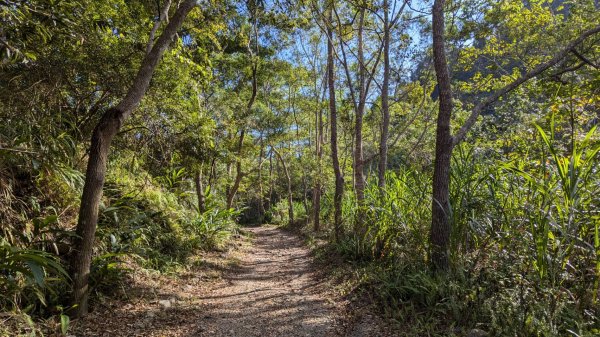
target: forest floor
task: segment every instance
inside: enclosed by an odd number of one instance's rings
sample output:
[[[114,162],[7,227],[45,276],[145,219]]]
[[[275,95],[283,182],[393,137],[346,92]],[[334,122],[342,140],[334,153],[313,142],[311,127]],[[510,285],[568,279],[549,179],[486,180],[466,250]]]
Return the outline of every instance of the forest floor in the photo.
[[[171,276],[146,274],[137,275],[123,291],[127,296],[121,299],[107,299],[85,318],[74,323],[72,336],[238,336],[387,336],[392,334],[381,319],[342,297],[329,280],[325,267],[315,262],[310,250],[296,234],[270,226],[244,229],[249,232],[250,240],[238,239],[237,248],[223,253],[206,254],[196,268],[189,268],[187,272]]]

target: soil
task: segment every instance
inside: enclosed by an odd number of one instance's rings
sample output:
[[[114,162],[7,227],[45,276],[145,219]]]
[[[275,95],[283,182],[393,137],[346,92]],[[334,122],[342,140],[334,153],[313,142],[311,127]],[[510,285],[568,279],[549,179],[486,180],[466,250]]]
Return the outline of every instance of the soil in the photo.
[[[335,294],[308,249],[297,235],[271,226],[246,229],[253,239],[239,249],[226,253],[203,257],[203,268],[186,274],[169,277],[158,275],[147,275],[139,277],[128,298],[118,301],[109,301],[81,320],[74,323],[74,336],[212,336],[216,337],[253,336],[386,336],[391,334],[380,319],[363,310],[354,311],[348,301]]]

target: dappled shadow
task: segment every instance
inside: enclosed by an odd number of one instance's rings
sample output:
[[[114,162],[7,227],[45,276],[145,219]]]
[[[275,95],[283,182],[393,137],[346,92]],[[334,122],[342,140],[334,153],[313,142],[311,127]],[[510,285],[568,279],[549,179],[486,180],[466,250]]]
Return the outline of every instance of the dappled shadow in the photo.
[[[268,227],[251,229],[256,236],[247,258],[231,273],[226,276],[225,282],[212,289],[211,293],[201,299],[209,308],[210,316],[201,319],[200,325],[207,327],[198,336],[325,336],[334,334],[334,317],[331,306],[318,287],[319,282],[314,279],[314,268],[310,254],[300,239],[292,234],[276,229]]]
[[[244,258],[237,264],[225,264],[207,261],[200,264],[200,268],[222,271],[224,276],[220,281],[206,282],[197,271],[176,279],[162,280],[161,287],[143,286],[146,282],[136,284],[126,300],[113,302],[105,306],[99,305],[93,315],[76,324],[75,336],[282,336],[335,336],[337,323],[334,309],[315,275],[316,270],[309,252],[295,235],[270,227],[247,228],[255,237]],[[173,282],[165,286],[164,282]]]

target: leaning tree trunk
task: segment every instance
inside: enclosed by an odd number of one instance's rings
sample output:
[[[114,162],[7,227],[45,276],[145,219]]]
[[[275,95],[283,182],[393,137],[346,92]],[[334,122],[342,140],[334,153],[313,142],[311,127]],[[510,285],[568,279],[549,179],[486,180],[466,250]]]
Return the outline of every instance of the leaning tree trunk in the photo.
[[[74,316],[79,317],[87,313],[87,300],[89,292],[88,283],[100,202],[106,173],[108,156],[111,142],[133,110],[138,106],[148,87],[154,71],[162,56],[190,11],[196,6],[196,0],[186,0],[179,7],[171,20],[157,41],[143,60],[132,85],[123,99],[117,106],[106,111],[93,131],[85,180],[81,202],[74,246],[75,250],[70,262],[71,277],[73,281],[72,300],[74,307]]]
[[[433,268],[439,271],[446,271],[449,267],[449,249],[451,229],[449,195],[450,175],[451,155],[453,146],[450,125],[452,110],[452,95],[449,72],[446,59],[444,45],[444,7],[445,0],[436,0],[433,7],[433,45],[434,65],[437,78],[439,94],[439,109],[437,122],[435,160],[434,167],[433,184],[432,217],[430,236],[430,257]]]
[[[344,186],[344,179],[340,167],[338,155],[337,113],[336,105],[335,84],[335,78],[333,42],[333,30],[332,28],[333,20],[332,16],[333,8],[329,8],[329,21],[327,24],[327,33],[328,37],[327,46],[327,62],[329,99],[330,121],[331,132],[330,133],[330,142],[332,162],[335,176],[334,209],[334,230],[335,240],[338,241],[341,239],[342,231],[342,202]]]
[[[236,195],[242,180],[244,174],[242,170],[242,166],[241,157],[243,153],[243,145],[245,133],[245,129],[242,127],[239,141],[237,151],[236,171],[236,175],[234,183],[231,187],[227,189],[227,209],[232,208],[234,199]],[[247,104],[246,109],[249,114],[253,106],[256,99],[257,93],[257,74],[258,66],[255,62],[252,67],[252,93],[250,98]]]

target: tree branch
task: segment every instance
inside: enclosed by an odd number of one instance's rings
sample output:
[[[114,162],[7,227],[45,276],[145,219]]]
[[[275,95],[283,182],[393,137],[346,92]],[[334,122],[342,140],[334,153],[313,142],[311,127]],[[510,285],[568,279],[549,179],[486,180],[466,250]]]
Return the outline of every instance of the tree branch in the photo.
[[[156,32],[160,26],[163,21],[166,21],[168,24],[168,15],[169,9],[171,5],[171,0],[166,0],[164,6],[161,11],[159,8],[159,16],[157,20],[156,19],[149,36],[148,42],[146,48],[146,54],[149,54],[152,49]]]
[[[525,82],[539,75],[546,70],[560,62],[564,58],[586,39],[591,36],[600,32],[600,25],[595,27],[584,32],[577,38],[572,41],[555,55],[552,59],[540,64],[528,72],[512,82],[494,92],[483,100],[473,108],[469,117],[465,123],[453,137],[452,141],[453,147],[463,141],[469,131],[474,125],[481,112],[490,105],[496,102],[501,97],[517,88]]]
[[[142,62],[139,70],[129,90],[126,95],[116,108],[121,114],[120,119],[124,120],[139,104],[146,91],[149,86],[154,70],[162,56],[190,11],[196,6],[196,0],[185,0],[179,7],[173,17],[149,52],[144,58]]]
[[[585,63],[591,66],[596,69],[600,69],[600,66],[595,64],[588,59],[583,55],[579,53],[576,49],[572,49],[571,52],[578,58]]]

